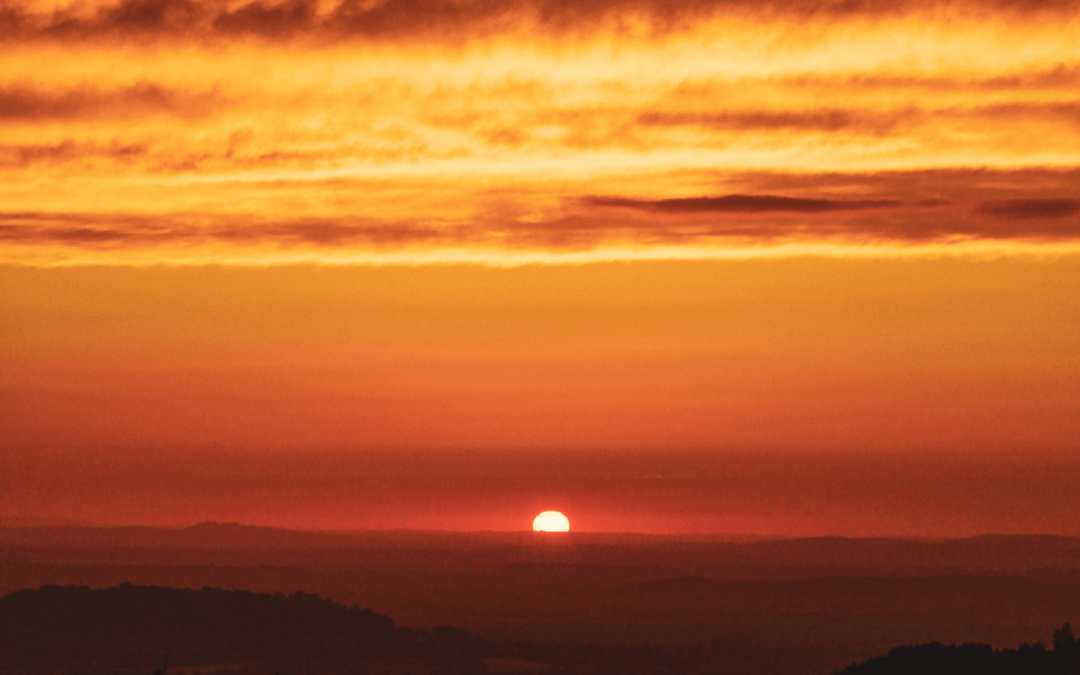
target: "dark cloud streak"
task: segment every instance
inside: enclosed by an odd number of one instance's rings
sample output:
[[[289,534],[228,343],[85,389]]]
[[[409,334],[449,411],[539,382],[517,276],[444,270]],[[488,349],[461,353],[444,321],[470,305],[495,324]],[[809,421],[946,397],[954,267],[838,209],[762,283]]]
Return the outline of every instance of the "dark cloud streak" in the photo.
[[[646,112],[638,116],[637,123],[644,126],[696,126],[719,130],[777,130],[790,129],[804,131],[860,131],[881,137],[893,132],[898,125],[924,115],[919,109],[909,108],[904,110],[884,112],[838,109],[801,111],[761,110],[703,112]]]
[[[981,213],[1000,218],[1017,220],[1038,219],[1056,219],[1074,215],[1080,212],[1080,200],[1070,199],[1020,199],[1018,200],[1005,200],[985,202],[978,208]]]
[[[204,116],[223,104],[222,98],[214,91],[198,93],[179,93],[149,82],[143,82],[125,88],[114,90],[100,90],[88,86],[56,92],[44,91],[38,88],[24,85],[11,85],[0,88],[0,121],[24,121],[81,119],[91,117],[110,117],[114,118],[137,117],[153,113],[164,113],[184,117]]]
[[[304,34],[319,39],[389,39],[435,37],[457,42],[482,34],[528,25],[556,34],[616,26],[630,17],[644,18],[656,33],[686,29],[705,17],[728,13],[760,15],[771,19],[835,21],[861,17],[886,18],[918,12],[931,13],[952,9],[978,16],[1001,13],[1070,15],[1080,11],[1080,0],[956,0],[952,2],[909,0],[887,3],[864,0],[781,0],[763,3],[756,0],[453,0],[385,0],[374,3],[346,0],[326,16],[318,17],[315,0],[289,0],[275,4],[257,0],[230,11],[216,0],[123,0],[88,17],[62,12],[48,14],[32,12],[11,0],[0,0],[0,37],[28,39],[163,36],[198,40],[214,36],[257,35],[270,39],[287,39]]]
[[[195,245],[240,251],[256,247],[287,251],[390,251],[413,247],[478,247],[502,249],[581,250],[630,242],[636,245],[766,244],[784,241],[907,244],[966,241],[1080,241],[1080,201],[1062,198],[1036,198],[952,202],[944,201],[854,200],[784,197],[772,195],[732,195],[721,197],[657,200],[586,197],[566,200],[562,209],[541,220],[480,216],[462,221],[419,222],[339,216],[276,219],[215,214],[96,214],[33,212],[0,212],[0,240],[11,246],[58,246],[97,251],[135,251],[163,246],[186,250]]]
[[[273,6],[259,1],[245,5],[233,12],[224,12],[215,17],[212,22],[213,29],[226,33],[237,34],[254,34],[270,38],[285,38],[309,30],[315,26],[316,4],[310,0],[291,0]]]
[[[25,168],[35,164],[63,164],[73,162],[85,163],[92,160],[105,159],[113,162],[128,163],[145,157],[148,151],[146,146],[138,143],[123,144],[116,142],[106,145],[78,143],[70,139],[54,144],[45,144],[10,146],[0,146],[0,168]]]
[[[284,246],[309,245],[319,247],[366,245],[377,247],[432,242],[457,242],[468,238],[461,229],[446,228],[440,229],[408,223],[384,223],[312,218],[275,221],[192,215],[90,214],[35,212],[0,212],[0,240],[25,245],[62,244],[91,248],[113,245],[153,246],[163,244],[185,244],[224,243],[242,246],[268,244]]]
[[[895,200],[835,200],[764,195],[748,195],[736,194],[718,197],[699,197],[657,200],[641,200],[607,197],[589,197],[584,200],[590,205],[627,208],[668,213],[773,213],[777,212],[800,213],[822,213],[832,211],[846,211],[898,207],[903,203]]]

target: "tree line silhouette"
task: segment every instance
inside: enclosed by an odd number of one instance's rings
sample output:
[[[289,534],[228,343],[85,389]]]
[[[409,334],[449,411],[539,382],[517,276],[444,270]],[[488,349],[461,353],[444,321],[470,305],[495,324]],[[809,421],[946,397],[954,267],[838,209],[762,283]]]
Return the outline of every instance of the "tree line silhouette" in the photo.
[[[1066,623],[1059,629],[1054,631],[1051,651],[1042,642],[1021,644],[1017,649],[995,649],[990,645],[979,643],[967,643],[959,645],[946,645],[936,642],[928,644],[896,647],[887,654],[844,669],[838,675],[1050,675],[1080,675],[1080,646],[1075,637],[1070,623]]]

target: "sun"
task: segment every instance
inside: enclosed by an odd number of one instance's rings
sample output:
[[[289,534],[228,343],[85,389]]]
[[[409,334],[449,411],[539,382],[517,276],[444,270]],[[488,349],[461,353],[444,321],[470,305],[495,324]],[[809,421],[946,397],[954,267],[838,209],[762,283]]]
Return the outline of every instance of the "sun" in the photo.
[[[533,522],[533,530],[547,532],[569,532],[569,520],[565,515],[558,511],[545,511],[536,516]]]

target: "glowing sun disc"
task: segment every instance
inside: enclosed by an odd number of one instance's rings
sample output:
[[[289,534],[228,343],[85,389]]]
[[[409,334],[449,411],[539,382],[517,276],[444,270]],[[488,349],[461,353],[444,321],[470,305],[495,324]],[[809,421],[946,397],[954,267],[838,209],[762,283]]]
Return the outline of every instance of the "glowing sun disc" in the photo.
[[[536,516],[533,522],[533,530],[547,532],[569,532],[569,519],[559,511],[545,511]]]

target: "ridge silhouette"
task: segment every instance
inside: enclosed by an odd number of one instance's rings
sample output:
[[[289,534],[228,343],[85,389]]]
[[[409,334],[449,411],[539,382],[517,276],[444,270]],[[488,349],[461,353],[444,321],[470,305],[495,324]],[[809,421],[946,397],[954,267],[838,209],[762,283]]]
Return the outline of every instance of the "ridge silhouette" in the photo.
[[[381,672],[399,672],[401,664],[410,664],[425,672],[484,672],[473,652],[474,637],[462,629],[439,627],[432,634],[396,627],[390,618],[356,606],[346,607],[310,594],[273,595],[208,588],[198,590],[122,585],[117,588],[99,589],[51,586],[14,592],[0,599],[0,673],[151,672],[151,664],[164,662],[164,667],[152,670],[153,675],[167,675],[170,658],[178,667],[203,666],[203,672],[240,669],[256,672],[307,673],[366,672],[379,663]]]

